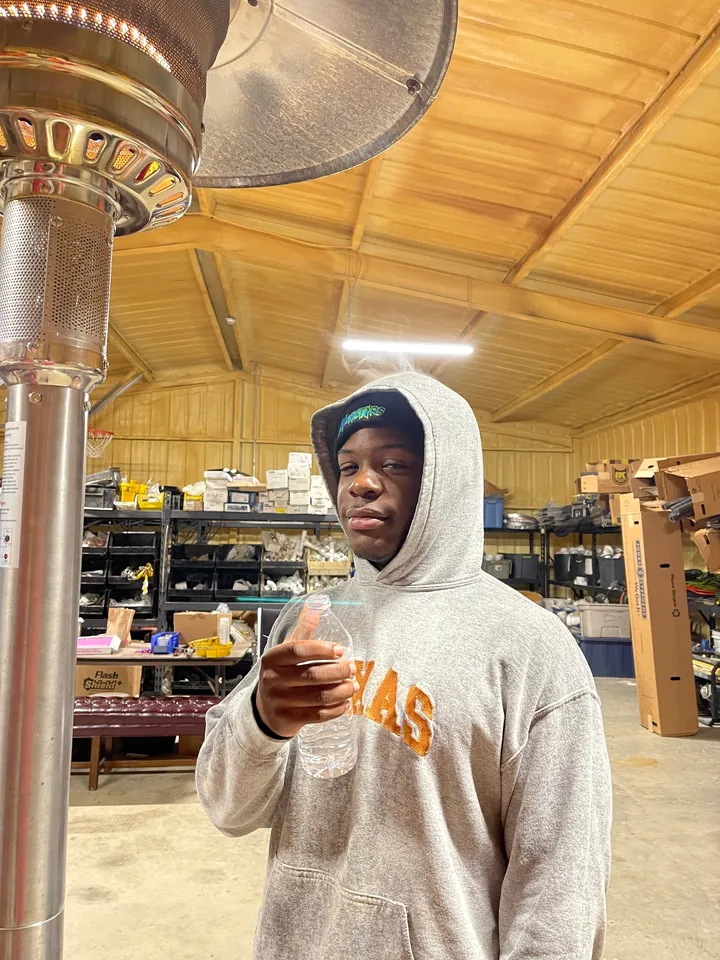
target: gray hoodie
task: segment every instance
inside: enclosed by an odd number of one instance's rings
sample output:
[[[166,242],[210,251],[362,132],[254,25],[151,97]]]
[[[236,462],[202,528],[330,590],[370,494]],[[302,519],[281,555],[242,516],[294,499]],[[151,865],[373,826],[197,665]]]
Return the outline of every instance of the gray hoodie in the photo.
[[[198,760],[197,782],[200,799],[214,824],[231,837],[245,835],[261,827],[273,827],[265,895],[256,935],[254,960],[602,960],[612,789],[600,710],[593,681],[575,641],[557,619],[483,571],[483,465],[478,425],[467,402],[440,383],[418,374],[402,374],[378,381],[363,390],[399,390],[414,408],[425,430],[425,467],[416,513],[404,547],[382,571],[359,559],[355,578],[332,591],[336,613],[353,637],[361,690],[355,700],[360,750],[354,771],[330,782],[306,776],[297,763],[295,743],[267,738],[254,721],[249,697],[259,669],[208,715],[207,737]],[[330,453],[345,403],[325,408],[313,417],[313,441],[328,487],[335,496],[337,485]],[[281,643],[295,624],[300,607],[294,603],[279,618],[270,642]]]

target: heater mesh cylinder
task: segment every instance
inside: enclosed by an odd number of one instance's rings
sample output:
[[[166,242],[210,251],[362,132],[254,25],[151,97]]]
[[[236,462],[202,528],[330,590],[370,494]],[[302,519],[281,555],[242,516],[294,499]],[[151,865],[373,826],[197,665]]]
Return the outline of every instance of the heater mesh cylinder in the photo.
[[[10,363],[39,361],[48,366],[55,364],[70,369],[93,369],[102,374],[105,369],[113,232],[113,223],[106,214],[90,206],[63,198],[31,195],[14,198],[6,206],[3,222],[3,241],[0,247],[0,368]]]

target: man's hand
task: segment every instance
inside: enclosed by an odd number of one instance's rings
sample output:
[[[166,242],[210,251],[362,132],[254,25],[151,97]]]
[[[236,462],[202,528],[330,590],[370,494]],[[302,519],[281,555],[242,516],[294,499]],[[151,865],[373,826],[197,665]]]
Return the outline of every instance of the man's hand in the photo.
[[[311,639],[320,619],[320,613],[304,607],[297,625],[286,641],[267,651],[262,658],[256,699],[258,711],[264,723],[279,737],[293,738],[303,726],[338,718],[347,712],[353,696],[360,687],[354,679],[356,666],[344,657],[342,647],[326,642]],[[324,663],[308,663],[308,661],[331,661]]]

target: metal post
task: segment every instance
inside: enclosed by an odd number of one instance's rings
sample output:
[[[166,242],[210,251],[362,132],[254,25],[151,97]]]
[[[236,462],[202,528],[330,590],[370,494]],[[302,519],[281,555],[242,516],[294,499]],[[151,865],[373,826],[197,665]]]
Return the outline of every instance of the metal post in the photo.
[[[104,195],[108,185],[100,177],[69,189],[66,178],[42,187],[42,192],[64,195],[35,195],[40,179],[25,177],[18,166],[18,179],[7,184],[0,263],[0,375],[9,388],[0,532],[0,960],[60,960],[62,948],[67,822],[81,556],[85,446],[89,389],[104,376],[114,206]]]

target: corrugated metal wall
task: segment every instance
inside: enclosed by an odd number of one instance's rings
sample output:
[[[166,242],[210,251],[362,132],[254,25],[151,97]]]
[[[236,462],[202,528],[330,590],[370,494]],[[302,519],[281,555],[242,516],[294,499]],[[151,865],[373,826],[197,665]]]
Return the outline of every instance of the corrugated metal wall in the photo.
[[[720,395],[713,394],[693,402],[576,440],[574,444],[575,454],[574,461],[575,471],[580,472],[586,462],[604,458],[646,458],[714,451],[720,449]]]
[[[116,436],[102,459],[88,461],[88,471],[95,471],[114,464],[129,476],[182,486],[202,478],[204,469],[221,466],[234,466],[263,478],[266,470],[285,466],[289,450],[309,451],[309,425],[312,412],[337,395],[301,389],[260,379],[258,387],[257,438],[255,443],[254,381],[230,378],[197,385],[135,388],[119,398],[91,419],[91,426],[112,430]],[[516,510],[540,507],[549,499],[566,499],[572,485],[572,454],[570,438],[559,433],[556,441],[534,440],[528,427],[528,438],[502,434],[482,423],[487,478],[497,485],[512,491],[507,504]]]
[[[249,380],[230,378],[197,385],[148,388],[131,391],[110,404],[91,420],[91,426],[113,431],[115,437],[102,459],[88,460],[88,471],[97,471],[114,464],[127,475],[143,481],[148,479],[180,486],[202,479],[204,470],[214,467],[232,466],[264,476],[265,470],[286,465],[289,450],[309,450],[309,421],[311,413],[326,399],[322,396],[312,397],[261,382],[258,386],[257,442],[254,442],[255,413],[254,408],[255,384]]]

